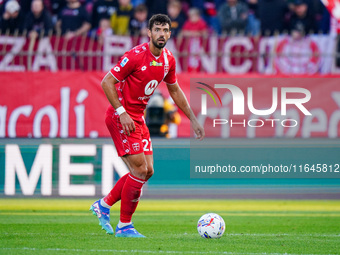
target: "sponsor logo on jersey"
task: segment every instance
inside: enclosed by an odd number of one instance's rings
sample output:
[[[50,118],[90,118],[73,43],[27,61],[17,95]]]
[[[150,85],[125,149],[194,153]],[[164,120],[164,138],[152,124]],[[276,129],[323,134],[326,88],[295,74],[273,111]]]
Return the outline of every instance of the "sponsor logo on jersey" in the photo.
[[[120,69],[117,65],[115,68],[114,66],[114,71],[119,72],[120,70]]]
[[[156,80],[151,80],[145,87],[145,95],[149,96],[150,95],[152,94],[157,87],[158,85],[158,81]]]
[[[140,144],[138,143],[134,143],[133,142],[132,147],[135,152],[138,152],[140,149]]]
[[[154,60],[151,62],[150,61],[150,66],[163,66],[163,63],[159,63]]]
[[[142,97],[138,97],[138,100],[144,101],[142,100],[147,100],[152,96],[146,96]]]
[[[146,69],[146,66],[144,66],[140,69],[143,71],[147,70]]]

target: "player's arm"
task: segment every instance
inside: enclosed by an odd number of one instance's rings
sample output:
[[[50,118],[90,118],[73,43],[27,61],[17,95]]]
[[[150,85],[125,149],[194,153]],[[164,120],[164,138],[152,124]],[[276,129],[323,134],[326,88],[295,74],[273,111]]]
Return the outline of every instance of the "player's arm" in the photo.
[[[177,82],[176,83],[171,85],[167,84],[167,87],[170,95],[174,101],[175,103],[184,113],[190,120],[194,131],[198,139],[202,140],[204,138],[205,134],[203,127],[199,124],[187,100],[185,95],[180,87]]]
[[[135,126],[134,122],[125,110],[120,101],[118,95],[115,84],[119,82],[113,76],[110,72],[108,72],[101,82],[101,85],[103,89],[106,96],[110,103],[119,114],[120,116],[120,121],[122,125],[123,129],[124,132],[128,135],[130,135],[130,132],[135,131]]]

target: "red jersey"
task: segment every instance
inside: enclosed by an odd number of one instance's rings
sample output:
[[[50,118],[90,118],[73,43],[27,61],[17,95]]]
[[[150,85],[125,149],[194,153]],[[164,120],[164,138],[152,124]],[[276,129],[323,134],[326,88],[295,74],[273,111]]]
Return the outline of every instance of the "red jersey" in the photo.
[[[177,82],[176,73],[176,66],[175,59],[170,51],[165,48],[163,48],[161,55],[157,57],[151,53],[148,43],[144,43],[135,47],[124,54],[124,55],[120,60],[110,71],[114,78],[119,81],[117,90],[120,102],[134,121],[140,122],[144,122],[143,117],[146,106],[150,98],[157,87],[163,80],[168,84],[174,84]],[[116,110],[110,105],[108,111],[112,113]]]
[[[187,20],[184,24],[182,28],[182,30],[192,31],[196,31],[203,32],[203,31],[208,29],[208,26],[206,22],[202,19],[200,19],[200,20],[194,23],[189,20]]]

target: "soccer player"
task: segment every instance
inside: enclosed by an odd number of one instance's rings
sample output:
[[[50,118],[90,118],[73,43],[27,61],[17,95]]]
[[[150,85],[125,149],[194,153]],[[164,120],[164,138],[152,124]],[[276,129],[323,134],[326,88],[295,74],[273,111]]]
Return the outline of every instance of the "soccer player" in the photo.
[[[120,178],[107,196],[93,203],[90,209],[98,218],[103,229],[109,234],[114,234],[113,229],[110,223],[110,207],[121,199],[120,220],[116,228],[116,237],[145,237],[132,226],[131,218],[137,207],[143,185],[153,174],[153,155],[150,134],[143,116],[145,107],[156,88],[162,81],[166,83],[169,93],[176,104],[190,120],[197,139],[204,139],[204,130],[195,117],[183,92],[177,83],[175,71],[176,67],[175,60],[170,51],[164,48],[171,34],[171,21],[167,15],[157,14],[150,18],[148,26],[148,34],[150,41],[135,47],[126,53],[116,65],[104,77],[101,84],[110,104],[106,112],[106,124],[109,130],[118,153],[131,171]]]

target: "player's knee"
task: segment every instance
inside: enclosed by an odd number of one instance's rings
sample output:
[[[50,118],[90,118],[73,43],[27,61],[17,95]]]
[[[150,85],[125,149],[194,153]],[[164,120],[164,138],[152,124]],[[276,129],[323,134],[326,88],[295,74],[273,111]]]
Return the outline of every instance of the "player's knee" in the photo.
[[[147,169],[147,173],[146,180],[150,179],[154,173],[154,171],[153,166],[148,166]]]
[[[134,172],[133,170],[133,175],[135,175],[137,177],[142,179],[146,179],[146,177],[148,173],[148,169],[145,163],[140,163],[142,164],[136,164],[133,168]]]

